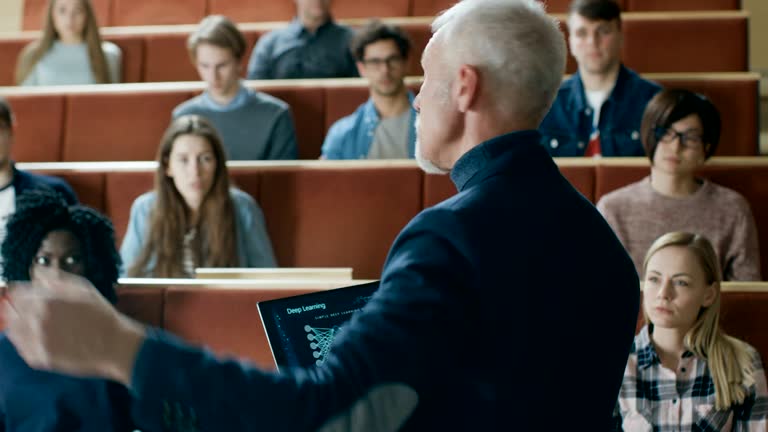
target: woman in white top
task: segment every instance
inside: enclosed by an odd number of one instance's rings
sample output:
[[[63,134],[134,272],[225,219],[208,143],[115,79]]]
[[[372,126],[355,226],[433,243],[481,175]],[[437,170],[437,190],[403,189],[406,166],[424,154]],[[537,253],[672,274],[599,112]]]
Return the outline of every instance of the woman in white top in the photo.
[[[102,41],[93,8],[90,0],[49,0],[44,26],[39,39],[32,42],[25,47],[19,56],[16,69],[16,83],[23,86],[115,83],[121,81],[122,52],[114,43]]]

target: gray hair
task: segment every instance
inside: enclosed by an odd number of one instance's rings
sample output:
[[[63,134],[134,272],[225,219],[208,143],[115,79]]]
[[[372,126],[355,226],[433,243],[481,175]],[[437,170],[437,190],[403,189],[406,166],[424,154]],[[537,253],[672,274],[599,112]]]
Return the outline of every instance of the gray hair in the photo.
[[[463,0],[441,14],[432,22],[432,31],[444,48],[443,55],[447,67],[455,69],[464,63],[478,68],[491,89],[488,93],[502,114],[533,121],[537,126],[549,109],[556,95],[564,73],[567,52],[564,37],[555,19],[547,15],[542,4],[534,0]]]

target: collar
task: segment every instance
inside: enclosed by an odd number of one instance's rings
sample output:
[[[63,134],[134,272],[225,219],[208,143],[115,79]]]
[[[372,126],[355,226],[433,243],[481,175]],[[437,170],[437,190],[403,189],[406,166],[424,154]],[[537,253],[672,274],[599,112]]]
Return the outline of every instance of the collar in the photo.
[[[240,108],[248,101],[249,89],[243,86],[242,81],[239,84],[239,89],[237,94],[229,104],[225,105],[221,105],[214,101],[207,90],[202,93],[202,99],[206,108],[219,112],[226,112],[235,110]]]
[[[583,111],[588,108],[583,82],[577,70],[570,81],[570,96],[568,103],[571,110],[579,111]],[[629,82],[635,74],[627,68],[622,63],[619,68],[619,72],[613,89],[606,100],[610,100],[613,102],[617,100],[623,100],[623,96],[628,90]]]
[[[363,113],[365,123],[378,123],[380,120],[380,116],[375,106],[373,99],[370,97],[363,105],[362,111]],[[408,90],[407,94],[409,101],[410,112],[414,112],[415,110],[413,107],[414,96],[412,92]]]
[[[654,347],[650,337],[650,325],[645,325],[635,339],[635,350],[637,354],[637,363],[639,369],[646,369],[650,367],[661,363],[659,356]],[[689,350],[687,350],[683,353],[682,358],[688,358],[695,355]]]
[[[504,134],[490,139],[474,147],[458,159],[450,173],[450,176],[459,192],[468,187],[469,182],[481,172],[490,166],[493,161],[503,155],[522,161],[531,148],[538,148],[543,150],[539,143],[541,135],[535,130],[526,130]]]
[[[306,29],[298,18],[299,17],[295,17],[288,26],[285,31],[292,37],[297,38],[304,34],[311,35]],[[335,25],[332,17],[329,16],[329,18],[326,22],[319,26],[315,33],[318,34],[326,29]]]

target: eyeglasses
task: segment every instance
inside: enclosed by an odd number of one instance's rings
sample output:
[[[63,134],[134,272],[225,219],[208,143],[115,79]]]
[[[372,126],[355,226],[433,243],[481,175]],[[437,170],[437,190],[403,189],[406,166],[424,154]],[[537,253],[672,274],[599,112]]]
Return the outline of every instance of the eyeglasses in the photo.
[[[363,59],[362,62],[366,67],[375,68],[382,68],[385,64],[390,68],[394,68],[402,66],[404,62],[404,58],[398,55],[394,55],[383,59],[379,58],[375,58]]]
[[[703,143],[703,138],[699,133],[691,132],[679,132],[669,126],[668,128],[662,127],[657,127],[655,130],[655,136],[658,141],[666,144],[670,143],[676,138],[678,139],[681,147],[688,149],[702,148]]]

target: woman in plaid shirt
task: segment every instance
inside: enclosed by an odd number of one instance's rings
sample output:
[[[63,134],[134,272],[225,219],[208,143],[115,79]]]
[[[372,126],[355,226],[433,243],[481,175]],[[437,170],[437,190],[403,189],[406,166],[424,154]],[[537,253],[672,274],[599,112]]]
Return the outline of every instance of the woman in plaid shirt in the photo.
[[[753,347],[724,333],[719,326],[720,292],[721,273],[713,247],[705,237],[691,233],[675,232],[663,235],[654,242],[646,255],[644,265],[645,276],[643,292],[644,316],[647,323],[636,337],[628,361],[615,414],[615,431],[767,431],[768,395],[765,375],[759,354]]]

